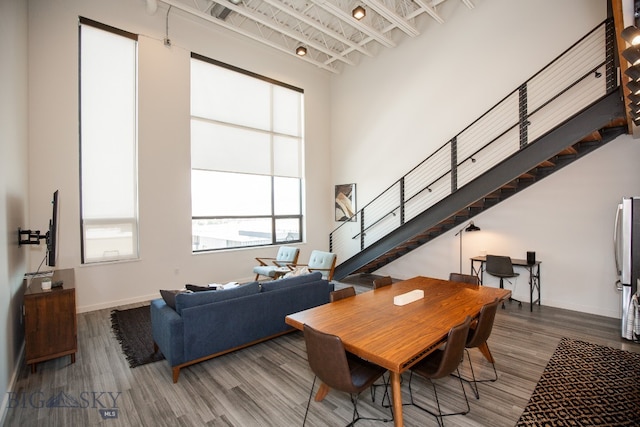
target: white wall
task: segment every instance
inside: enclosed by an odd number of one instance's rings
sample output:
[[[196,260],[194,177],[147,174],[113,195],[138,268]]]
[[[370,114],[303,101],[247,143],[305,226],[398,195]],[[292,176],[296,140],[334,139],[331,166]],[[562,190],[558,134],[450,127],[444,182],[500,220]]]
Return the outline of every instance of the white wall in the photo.
[[[77,300],[79,312],[158,297],[158,289],[175,289],[190,283],[252,279],[256,256],[273,256],[274,248],[239,250],[197,255],[191,255],[189,108],[189,59],[192,51],[305,89],[306,152],[306,243],[300,244],[302,261],[315,249],[328,249],[328,232],[332,223],[332,189],[330,185],[329,126],[329,77],[327,73],[294,58],[254,44],[186,16],[174,8],[169,14],[169,36],[173,46],[164,47],[166,5],[162,4],[154,16],[146,14],[144,0],[66,0],[62,1],[30,0],[29,8],[30,157],[46,161],[35,162],[30,170],[30,222],[45,227],[50,215],[51,193],[59,187],[61,206],[59,268],[76,268]],[[89,266],[80,266],[78,157],[77,24],[78,14],[139,35],[139,159],[140,261]],[[31,248],[30,268],[35,270],[44,255],[43,248]]]
[[[23,279],[27,264],[27,250],[17,244],[18,227],[27,228],[27,181],[27,81],[27,3],[17,0],[10,1],[0,1],[0,219],[0,317],[1,321],[0,334],[0,424],[2,424],[7,402],[7,392],[14,380],[24,337],[21,310],[24,290]]]
[[[531,1],[479,0],[471,11],[460,2],[446,2],[438,11],[446,21],[442,26],[429,19],[419,22],[423,34],[415,39],[405,39],[394,50],[387,50],[334,78],[332,82],[332,175],[335,184],[353,182],[358,184],[358,207],[361,207],[588,32],[606,18],[606,0]],[[468,258],[484,251],[524,258],[528,250],[536,251],[542,263],[542,304],[615,317],[619,317],[619,294],[612,289],[615,277],[612,249],[612,224],[616,203],[623,195],[640,194],[640,173],[635,165],[639,153],[640,143],[625,136],[475,218],[482,231],[464,235],[464,271],[469,269]],[[378,271],[399,278],[421,275],[443,277],[459,269],[459,241],[454,230]],[[528,300],[526,280],[519,278],[515,297]]]

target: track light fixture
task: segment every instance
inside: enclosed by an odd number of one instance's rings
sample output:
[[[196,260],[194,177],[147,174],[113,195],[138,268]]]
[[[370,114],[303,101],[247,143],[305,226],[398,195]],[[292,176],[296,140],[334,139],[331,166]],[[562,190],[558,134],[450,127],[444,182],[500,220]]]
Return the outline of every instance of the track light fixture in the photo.
[[[621,37],[627,42],[633,46],[640,44],[640,30],[634,24],[625,28],[621,33]]]
[[[307,53],[307,49],[305,46],[301,45],[297,47],[295,53],[299,56],[305,56]]]
[[[353,9],[352,14],[353,18],[357,19],[355,20],[360,20],[364,18],[366,15],[366,10],[360,5]]]

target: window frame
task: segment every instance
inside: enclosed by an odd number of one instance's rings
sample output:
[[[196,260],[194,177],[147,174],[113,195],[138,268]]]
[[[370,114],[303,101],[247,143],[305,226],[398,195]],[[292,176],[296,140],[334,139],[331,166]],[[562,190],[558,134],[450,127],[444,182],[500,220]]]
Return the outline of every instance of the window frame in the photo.
[[[282,176],[275,174],[272,167],[270,175],[257,173],[217,171],[223,173],[236,173],[248,175],[256,175],[269,176],[271,192],[270,203],[271,211],[269,215],[193,215],[193,205],[192,209],[192,254],[268,246],[276,246],[291,243],[300,243],[304,241],[304,216],[303,212],[304,176],[304,98],[300,99],[300,135],[296,136],[279,133],[273,130],[273,91],[270,102],[271,126],[269,130],[240,126],[226,122],[194,115],[191,108],[190,115],[190,122],[196,120],[249,129],[249,130],[267,133],[271,141],[270,146],[271,153],[273,154],[273,140],[275,136],[293,137],[300,140],[299,176],[295,177],[298,181],[298,214],[276,214],[275,186],[274,182],[276,178]],[[199,236],[195,234],[194,225],[196,221],[239,220],[255,220],[270,220],[271,226],[271,239],[270,243],[229,246],[213,248],[194,249]],[[304,90],[289,84],[213,59],[191,52],[191,60],[197,60],[254,78],[275,86],[279,86],[299,93],[303,96]],[[299,235],[297,239],[291,240],[279,240],[276,232],[278,220],[297,220]],[[204,170],[199,168],[194,169],[192,163],[191,170]],[[193,146],[193,138],[189,143]],[[287,178],[294,178],[289,176],[283,176]],[[193,183],[191,189],[193,193]]]

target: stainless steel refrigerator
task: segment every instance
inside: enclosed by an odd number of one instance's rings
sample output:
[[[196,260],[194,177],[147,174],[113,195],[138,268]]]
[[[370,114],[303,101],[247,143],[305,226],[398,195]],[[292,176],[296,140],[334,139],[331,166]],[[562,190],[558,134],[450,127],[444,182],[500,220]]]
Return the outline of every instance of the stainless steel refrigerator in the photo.
[[[634,297],[637,291],[637,284],[640,277],[640,197],[624,197],[617,210],[614,231],[614,248],[616,267],[618,278],[616,285],[621,292],[622,302],[621,337],[628,339],[634,339],[633,328],[635,321],[640,321],[634,319],[635,305],[637,301]]]

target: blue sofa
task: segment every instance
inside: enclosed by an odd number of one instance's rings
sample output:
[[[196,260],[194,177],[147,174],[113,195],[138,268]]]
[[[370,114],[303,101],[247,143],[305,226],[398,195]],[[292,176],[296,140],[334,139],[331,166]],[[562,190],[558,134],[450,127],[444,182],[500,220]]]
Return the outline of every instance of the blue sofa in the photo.
[[[172,368],[173,382],[177,382],[181,368],[294,331],[285,321],[286,315],[330,302],[329,295],[334,288],[333,284],[323,279],[320,271],[310,274],[259,283],[253,282],[232,289],[176,294],[175,299],[175,309],[169,306],[162,298],[151,301],[150,309],[155,352],[160,350]]]

